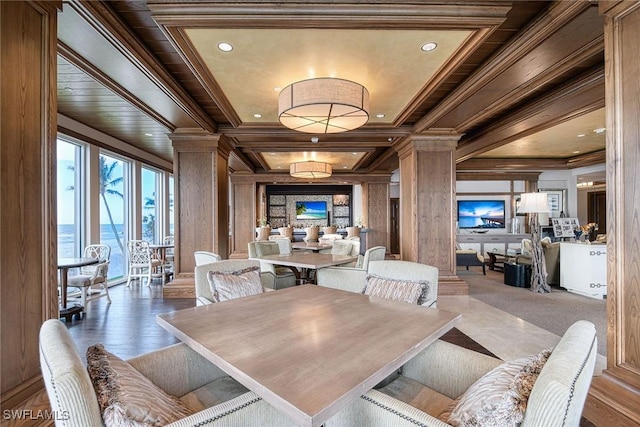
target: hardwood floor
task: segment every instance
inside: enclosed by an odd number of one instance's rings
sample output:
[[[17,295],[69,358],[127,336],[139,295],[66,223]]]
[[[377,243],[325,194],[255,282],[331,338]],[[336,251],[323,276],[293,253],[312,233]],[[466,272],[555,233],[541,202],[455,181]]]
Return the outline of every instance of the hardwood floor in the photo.
[[[124,284],[110,287],[109,292],[113,303],[109,304],[105,297],[89,302],[89,309],[82,319],[75,318],[66,324],[83,358],[87,348],[96,343],[103,343],[106,349],[122,358],[126,359],[179,342],[173,336],[157,325],[155,319],[155,315],[195,306],[195,299],[162,299],[162,285],[160,279],[154,279],[150,287],[134,281],[128,289]]]

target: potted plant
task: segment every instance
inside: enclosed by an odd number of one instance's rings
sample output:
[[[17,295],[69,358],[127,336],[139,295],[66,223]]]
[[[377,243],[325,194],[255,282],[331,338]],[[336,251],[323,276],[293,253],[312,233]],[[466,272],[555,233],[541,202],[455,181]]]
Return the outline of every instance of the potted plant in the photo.
[[[335,224],[333,224],[329,226],[322,227],[322,230],[323,234],[336,234],[337,232],[337,225]]]
[[[347,238],[358,237],[360,236],[361,229],[364,227],[363,220],[362,216],[359,216],[356,220],[356,225],[352,227],[346,227],[347,234]]]
[[[271,233],[271,228],[267,221],[266,217],[261,217],[258,221],[259,226],[256,229],[256,240],[259,241],[269,240],[269,237]]]
[[[287,226],[277,228],[281,236],[289,238],[291,240],[293,240],[293,228],[291,225],[287,225]]]

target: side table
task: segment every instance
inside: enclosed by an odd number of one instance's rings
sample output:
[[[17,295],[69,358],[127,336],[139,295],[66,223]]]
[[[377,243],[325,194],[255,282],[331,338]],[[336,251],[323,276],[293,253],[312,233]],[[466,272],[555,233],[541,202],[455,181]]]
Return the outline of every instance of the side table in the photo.
[[[504,284],[517,287],[529,288],[531,280],[531,271],[530,267],[522,264],[508,263],[504,263]]]

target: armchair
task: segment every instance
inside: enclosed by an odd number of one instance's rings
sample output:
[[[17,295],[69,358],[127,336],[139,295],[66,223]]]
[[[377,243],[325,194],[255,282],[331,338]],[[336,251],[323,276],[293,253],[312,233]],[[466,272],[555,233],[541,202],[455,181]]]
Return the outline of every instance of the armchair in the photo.
[[[273,264],[260,262],[261,274],[264,286],[273,289],[280,289],[295,286],[296,282],[296,276],[289,268],[274,266]],[[248,243],[248,249],[249,259],[254,259],[266,255],[274,255],[282,253],[291,253],[291,242],[287,239],[277,239],[274,241],[257,241]],[[285,252],[281,252],[281,245],[283,245]]]
[[[371,390],[351,405],[343,409],[326,423],[325,427],[366,425],[371,427],[428,425],[445,427],[450,425],[448,415],[458,405],[465,405],[467,415],[474,412],[467,404],[481,405],[482,391],[475,382],[492,378],[497,385],[496,373],[502,373],[503,380],[510,384],[521,375],[534,382],[524,408],[518,407],[518,411],[523,417],[520,427],[547,426],[561,426],[578,427],[594,369],[597,344],[594,324],[586,321],[578,321],[568,329],[542,367],[536,379],[527,376],[531,371],[516,368],[509,372],[503,366],[519,367],[515,361],[502,364],[500,360],[439,340],[412,359],[404,366],[402,374],[394,381],[378,390]],[[464,393],[471,388],[477,392],[473,395]],[[460,404],[453,401],[461,396]]]
[[[194,251],[195,265],[197,266],[213,262],[220,261],[221,259],[220,255],[216,254],[212,252],[204,251]]]
[[[85,312],[89,310],[86,302],[103,297],[107,298],[108,303],[112,303],[109,295],[107,282],[109,261],[111,248],[107,245],[98,244],[86,246],[84,250],[84,257],[91,258],[96,258],[100,260],[100,263],[83,267],[80,270],[80,274],[69,277],[67,281],[67,287],[72,287],[81,289],[82,306]],[[97,292],[89,294],[89,290]]]
[[[360,256],[358,261],[354,267],[342,266],[328,267],[320,269],[316,272],[316,278],[318,286],[322,286],[347,290],[353,292],[361,292],[363,288],[370,261],[384,260],[386,251],[385,246],[376,246],[367,250],[364,255]]]
[[[254,260],[235,259],[231,260],[226,260],[216,261],[196,266],[194,270],[195,288],[196,299],[197,305],[202,305],[211,304],[215,302],[207,276],[209,271],[217,271],[228,272],[240,270],[251,267],[259,266],[259,262]],[[261,279],[264,287],[266,281],[264,275],[261,275]]]
[[[547,273],[547,284],[560,286],[560,242],[551,242],[551,240],[547,238],[542,238],[541,243],[545,260],[545,265]],[[521,254],[516,256],[516,264],[531,266],[531,241],[528,239],[523,239],[521,245]]]
[[[171,427],[200,425],[228,427],[240,426],[259,427],[270,425],[275,426],[295,426],[288,418],[228,376],[221,370],[184,344],[177,344],[125,361],[160,391],[178,398],[192,414],[166,425]],[[65,325],[56,319],[50,319],[43,324],[40,331],[40,363],[51,408],[56,415],[54,425],[69,427],[104,426],[96,393],[87,370]]]

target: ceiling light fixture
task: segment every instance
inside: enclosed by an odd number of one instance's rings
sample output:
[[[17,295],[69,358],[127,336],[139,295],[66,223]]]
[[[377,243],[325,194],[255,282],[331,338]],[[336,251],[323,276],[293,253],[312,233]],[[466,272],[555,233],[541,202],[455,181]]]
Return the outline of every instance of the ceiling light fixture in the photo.
[[[288,128],[303,132],[321,134],[345,132],[359,128],[367,122],[369,117],[369,93],[365,87],[357,83],[347,80],[332,78],[317,78],[296,82],[286,87],[279,93],[279,121]]]
[[[332,176],[332,167],[330,163],[311,161],[305,161],[301,162],[295,162],[290,165],[290,176],[297,178],[313,179],[320,178],[326,178]]]
[[[433,42],[429,42],[422,45],[421,48],[422,51],[427,52],[435,50],[437,47],[437,43]]]
[[[224,52],[229,52],[233,50],[233,46],[231,44],[224,42],[220,42],[217,46],[219,49],[220,50]]]

